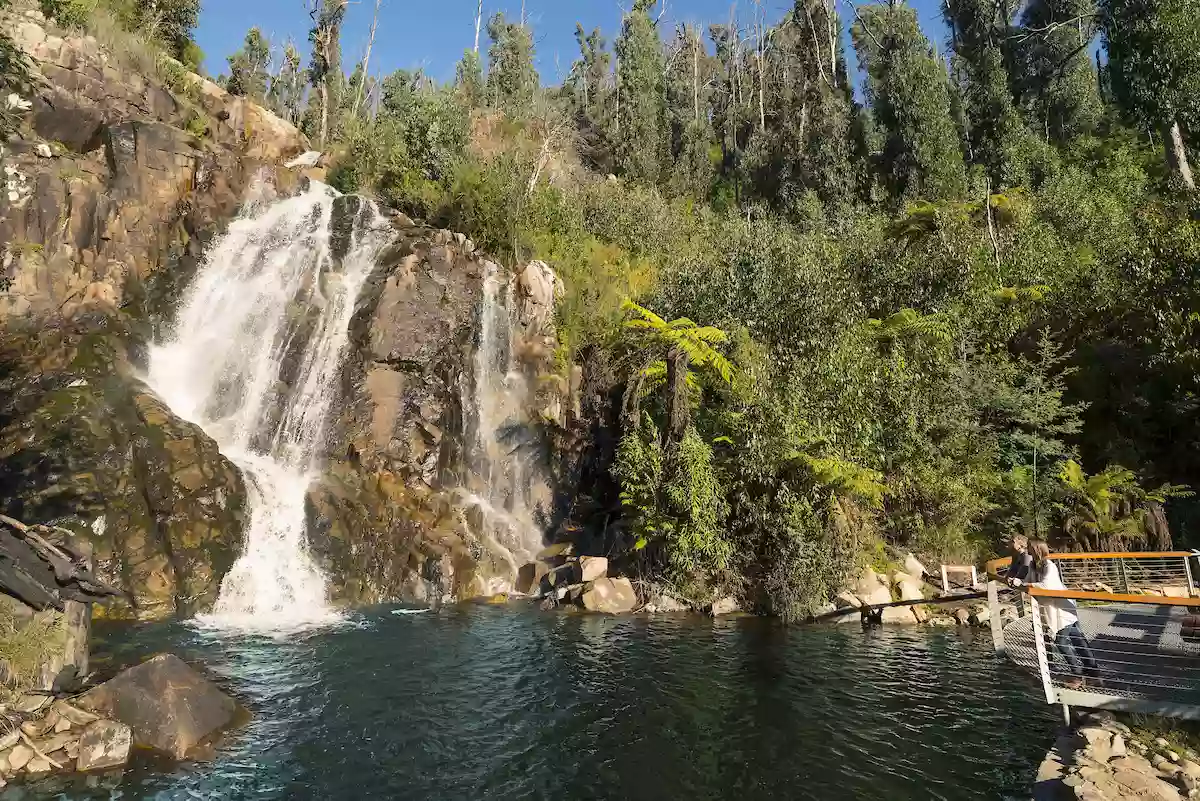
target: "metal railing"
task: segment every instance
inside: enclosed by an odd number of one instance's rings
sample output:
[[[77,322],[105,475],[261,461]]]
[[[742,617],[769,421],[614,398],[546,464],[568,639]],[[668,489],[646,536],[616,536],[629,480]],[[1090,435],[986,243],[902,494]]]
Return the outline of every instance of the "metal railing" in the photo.
[[[1049,590],[1036,587],[1021,588],[1028,613],[1004,625],[1001,644],[1012,661],[1038,675],[1049,703],[1200,719],[1200,601],[1195,586],[1196,553],[1054,554],[1053,558],[1068,590]],[[1002,577],[1008,560],[988,563],[989,574]]]
[[[1064,585],[1072,589],[1094,592],[1191,598],[1199,595],[1196,582],[1200,552],[1168,552],[1054,553],[1051,557],[1057,566]],[[1003,558],[987,562],[987,574],[1003,579],[1011,562],[1011,558]]]

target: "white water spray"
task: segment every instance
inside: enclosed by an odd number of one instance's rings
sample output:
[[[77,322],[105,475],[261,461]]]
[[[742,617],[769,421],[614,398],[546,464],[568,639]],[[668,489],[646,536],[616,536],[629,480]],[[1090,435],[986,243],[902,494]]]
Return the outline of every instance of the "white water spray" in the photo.
[[[216,607],[200,622],[227,628],[282,629],[325,623],[337,618],[328,605],[325,579],[309,553],[306,541],[305,496],[319,463],[356,299],[380,252],[392,239],[392,230],[367,201],[359,203],[340,272],[330,250],[336,192],[315,182],[302,195],[267,204],[261,186],[251,190],[252,203],[212,247],[180,306],[171,340],[151,350],[148,383],[178,415],[201,426],[244,474],[248,490],[245,550],[222,583]]]
[[[462,497],[464,503],[480,512],[484,530],[480,532],[488,543],[494,559],[507,565],[511,577],[542,548],[542,532],[529,505],[526,456],[518,451],[521,423],[530,394],[526,379],[514,360],[513,285],[503,283],[495,265],[489,264],[484,276],[479,326],[479,344],[475,356],[473,385],[463,399],[463,405],[473,416],[474,439],[469,460],[471,487]],[[485,595],[510,589],[511,581],[494,576],[486,586]]]

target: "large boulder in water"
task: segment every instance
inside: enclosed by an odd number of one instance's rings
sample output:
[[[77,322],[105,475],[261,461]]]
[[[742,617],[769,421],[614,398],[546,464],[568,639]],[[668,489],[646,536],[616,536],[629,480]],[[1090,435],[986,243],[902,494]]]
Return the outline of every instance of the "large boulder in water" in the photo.
[[[237,702],[173,654],[162,654],[125,671],[114,678],[92,689],[78,699],[79,705],[122,722],[131,728],[135,745],[156,749],[177,758],[185,757],[194,747],[235,722],[240,710]]]
[[[586,586],[581,597],[581,603],[588,611],[616,614],[631,612],[637,607],[638,599],[633,587],[627,577],[599,579]]]
[[[579,581],[586,583],[605,577],[608,569],[608,561],[606,557],[585,556],[579,557]]]

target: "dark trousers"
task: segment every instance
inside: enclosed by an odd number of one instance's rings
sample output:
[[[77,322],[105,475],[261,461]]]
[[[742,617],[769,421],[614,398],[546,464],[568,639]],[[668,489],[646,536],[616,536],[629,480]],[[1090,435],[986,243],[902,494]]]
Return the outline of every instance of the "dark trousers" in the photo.
[[[1099,668],[1080,626],[1077,621],[1057,632],[1055,640],[1056,647],[1068,667],[1071,674],[1075,676],[1086,676],[1092,678],[1099,678]]]

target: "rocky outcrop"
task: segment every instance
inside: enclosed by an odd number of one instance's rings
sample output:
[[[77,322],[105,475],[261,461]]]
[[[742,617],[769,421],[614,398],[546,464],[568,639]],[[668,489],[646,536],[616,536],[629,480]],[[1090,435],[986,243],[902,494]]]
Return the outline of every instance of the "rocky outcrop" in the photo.
[[[0,788],[15,777],[35,778],[54,772],[85,772],[121,767],[128,761],[132,746],[148,748],[177,759],[189,755],[197,745],[207,742],[236,722],[242,711],[238,704],[172,654],[163,654],[125,671],[71,701],[44,694],[20,695],[0,710]]]
[[[111,717],[130,727],[135,744],[179,758],[185,757],[198,745],[235,722],[240,708],[235,701],[173,654],[162,654],[125,671],[116,677],[90,690],[78,699],[78,706]]]
[[[344,406],[334,428],[327,470],[309,494],[311,540],[334,582],[337,597],[355,604],[394,600],[427,602],[489,595],[515,588],[528,594],[541,582],[541,574],[521,574],[513,543],[497,535],[497,527],[523,528],[529,541],[541,543],[542,523],[553,516],[547,474],[538,464],[540,423],[561,411],[561,386],[553,380],[551,318],[556,277],[537,262],[513,274],[480,256],[464,236],[421,226],[397,215],[397,241],[382,257],[361,294],[351,329],[352,351],[344,365]],[[485,308],[485,281],[496,281],[505,330],[502,357],[509,361],[512,390],[496,404],[513,448],[531,454],[518,481],[498,491],[480,476],[518,478],[507,464],[479,467],[480,411],[475,405],[480,377],[482,343]],[[537,510],[531,519],[518,521],[513,506]]]
[[[1200,796],[1200,765],[1193,759],[1170,750],[1166,740],[1149,744],[1139,741],[1128,727],[1117,721],[1109,713],[1096,713],[1089,716],[1075,734],[1075,753],[1061,769],[1061,785],[1067,791],[1059,796],[1073,797],[1082,801],[1131,801],[1135,799],[1155,799],[1159,801],[1179,801]]]
[[[30,526],[0,514],[0,685],[11,691],[33,690],[63,692],[73,689],[88,672],[91,603],[111,597],[117,592],[97,579],[92,571],[90,546],[68,531],[47,526]]]
[[[55,772],[88,771],[123,766],[128,760],[132,743],[130,727],[116,721],[102,718],[63,700],[53,700],[47,695],[27,695],[17,699],[13,710],[3,714],[4,735],[0,735],[0,788],[16,777],[33,779]]]
[[[10,329],[0,341],[0,482],[14,490],[3,501],[5,511],[21,520],[54,522],[91,542],[97,573],[123,595],[109,606],[109,614],[158,617],[205,608],[215,600],[218,583],[240,551],[245,489],[240,474],[199,428],[176,417],[136,379],[121,338],[100,321],[76,319],[53,328]]]
[[[0,17],[46,80],[37,90],[17,141],[2,156],[21,188],[15,201],[0,197],[0,242],[7,243],[0,280],[0,482],[18,489],[0,502],[0,511],[66,528],[93,542],[98,574],[123,593],[104,613],[148,618],[189,614],[209,607],[242,545],[245,490],[242,478],[203,430],[173,415],[138,379],[150,341],[169,319],[211,239],[242,205],[291,194],[311,169],[279,166],[309,149],[302,135],[267,111],[171,64],[161,70],[170,80],[137,75],[87,37],[65,35],[29,10]],[[308,494],[306,509],[312,548],[330,579],[336,600],[355,604],[391,600],[435,602],[507,591],[556,518],[542,429],[559,427],[573,408],[570,379],[554,368],[553,305],[562,288],[552,269],[538,261],[510,271],[484,258],[464,235],[422,226],[396,214],[394,245],[381,256],[355,308],[338,419],[330,421],[326,467]],[[346,252],[360,198],[338,199],[331,245],[337,263]],[[251,185],[263,196],[245,197]]]

